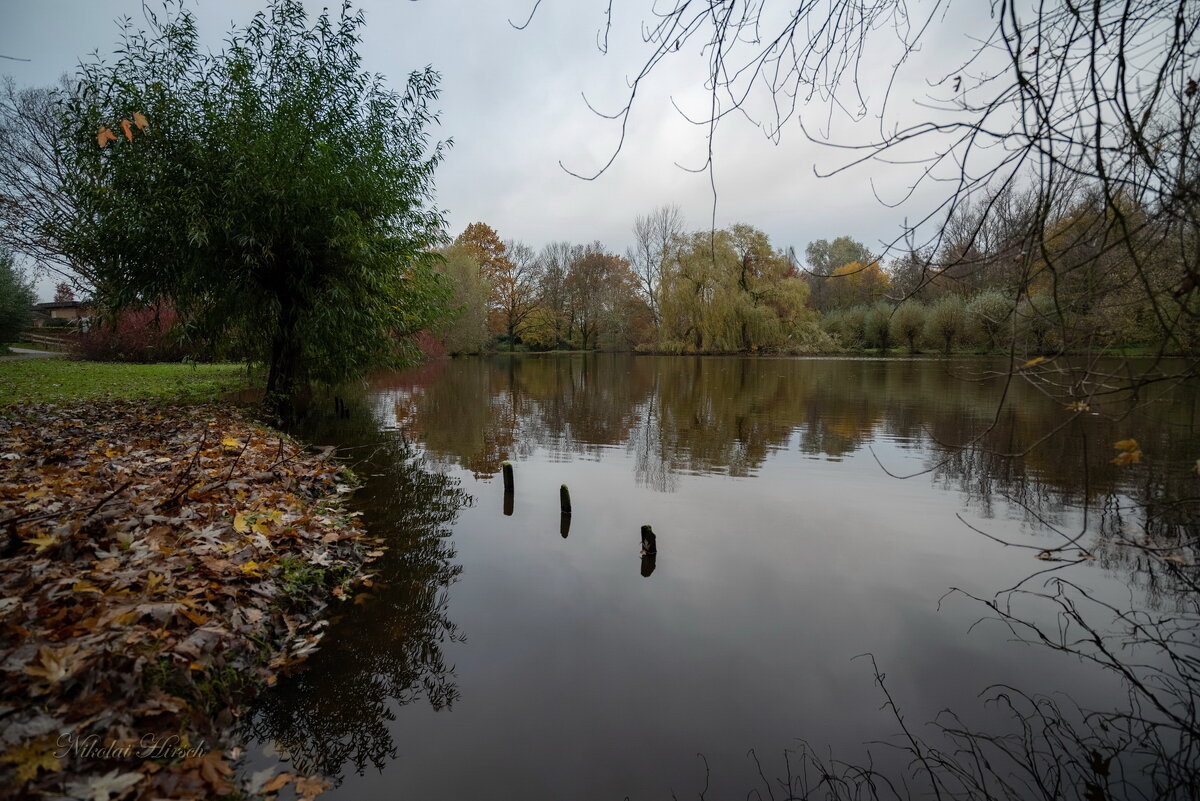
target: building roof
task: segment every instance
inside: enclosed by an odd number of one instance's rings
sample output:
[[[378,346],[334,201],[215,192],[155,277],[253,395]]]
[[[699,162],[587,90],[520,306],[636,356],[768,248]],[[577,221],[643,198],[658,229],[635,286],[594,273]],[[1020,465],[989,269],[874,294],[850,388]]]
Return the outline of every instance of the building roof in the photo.
[[[79,301],[58,301],[56,302],[47,302],[35,304],[35,310],[48,311],[56,309],[79,308],[85,305]]]

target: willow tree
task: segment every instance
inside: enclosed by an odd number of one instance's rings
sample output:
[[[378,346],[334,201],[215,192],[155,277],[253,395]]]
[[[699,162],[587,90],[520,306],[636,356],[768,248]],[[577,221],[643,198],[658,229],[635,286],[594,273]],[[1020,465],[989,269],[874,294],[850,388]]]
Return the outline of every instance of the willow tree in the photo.
[[[808,287],[786,255],[772,248],[767,235],[748,225],[738,224],[722,231],[698,232],[679,240],[674,261],[665,269],[659,294],[662,314],[659,348],[670,351],[746,352],[760,350],[799,351],[828,349],[831,345],[818,328],[813,311],[807,309]]]
[[[149,32],[126,28],[111,63],[97,58],[80,66],[74,90],[62,102],[73,168],[66,186],[74,213],[57,219],[54,232],[74,261],[88,265],[96,279],[97,301],[114,311],[168,299],[197,336],[219,337],[269,365],[268,400],[283,413],[307,380],[339,381],[375,366],[400,362],[412,351],[409,336],[435,322],[446,306],[446,288],[433,269],[443,219],[430,204],[434,169],[443,155],[444,143],[431,144],[426,129],[438,119],[429,104],[437,97],[438,75],[429,68],[410,74],[403,94],[388,88],[383,77],[362,71],[357,48],[364,19],[345,3],[336,17],[324,12],[311,24],[299,0],[274,0],[246,26],[230,33],[224,51],[213,54],[200,47],[192,13],[170,6]]]

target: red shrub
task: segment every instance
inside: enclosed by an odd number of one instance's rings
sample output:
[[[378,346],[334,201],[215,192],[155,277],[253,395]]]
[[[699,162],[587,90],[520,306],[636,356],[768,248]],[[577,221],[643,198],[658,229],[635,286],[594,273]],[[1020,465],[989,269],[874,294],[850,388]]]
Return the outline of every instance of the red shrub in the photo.
[[[448,358],[448,353],[443,342],[424,329],[415,335],[415,342],[422,355],[428,360],[435,359],[444,359]]]
[[[100,321],[93,319],[89,328],[76,336],[74,351],[79,358],[100,361],[125,361],[136,362],[177,361],[190,354],[171,330],[178,317],[170,306],[160,303],[155,307],[142,310],[122,312],[115,321]]]

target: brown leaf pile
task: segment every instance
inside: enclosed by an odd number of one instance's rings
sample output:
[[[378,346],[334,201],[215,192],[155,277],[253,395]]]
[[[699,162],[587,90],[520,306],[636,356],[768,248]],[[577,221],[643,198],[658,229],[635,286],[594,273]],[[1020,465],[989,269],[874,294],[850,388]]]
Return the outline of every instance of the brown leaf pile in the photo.
[[[233,773],[229,734],[240,699],[316,649],[322,635],[324,598],[344,599],[371,557],[365,553],[363,532],[339,502],[352,480],[328,454],[310,454],[285,437],[256,426],[224,406],[166,409],[135,401],[74,406],[26,405],[0,413],[0,785],[25,795],[85,798],[198,798],[245,792],[271,795],[288,785],[300,797],[313,797],[326,786],[319,778],[260,775],[243,787]]]

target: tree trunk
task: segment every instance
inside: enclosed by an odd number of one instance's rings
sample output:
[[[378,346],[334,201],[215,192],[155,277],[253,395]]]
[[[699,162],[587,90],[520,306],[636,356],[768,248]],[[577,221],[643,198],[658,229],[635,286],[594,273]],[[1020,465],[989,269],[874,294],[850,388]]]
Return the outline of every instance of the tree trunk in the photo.
[[[277,415],[286,423],[294,422],[296,414],[296,404],[301,388],[301,356],[296,334],[298,311],[293,303],[285,303],[281,312],[278,327],[272,342],[265,398],[265,404],[268,410]]]

